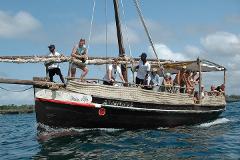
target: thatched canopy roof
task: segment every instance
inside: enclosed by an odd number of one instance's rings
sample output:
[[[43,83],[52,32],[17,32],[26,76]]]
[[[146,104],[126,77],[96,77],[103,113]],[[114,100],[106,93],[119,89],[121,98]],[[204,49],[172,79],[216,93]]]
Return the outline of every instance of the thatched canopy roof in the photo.
[[[199,71],[199,67],[197,59],[196,61],[185,61],[169,62],[162,62],[162,64],[167,72],[173,73],[177,73],[179,70],[185,66],[186,66],[186,69],[192,71]],[[204,60],[200,60],[201,62],[201,68],[202,72],[209,72],[218,71],[222,71],[226,70],[226,68],[220,65],[210,61],[206,60],[202,59]]]

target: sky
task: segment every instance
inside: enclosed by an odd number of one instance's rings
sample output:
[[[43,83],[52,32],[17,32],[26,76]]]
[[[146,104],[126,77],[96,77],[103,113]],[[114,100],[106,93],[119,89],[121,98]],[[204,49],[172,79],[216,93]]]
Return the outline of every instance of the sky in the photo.
[[[73,46],[78,42],[80,38],[86,38],[89,46],[88,52],[89,56],[118,56],[118,50],[113,8],[112,0],[95,0],[96,4],[93,23],[91,40],[88,41],[90,32],[91,20],[94,0],[43,0],[39,1],[27,0],[0,0],[0,56],[21,55],[48,55],[48,44],[55,44],[58,52],[62,53],[69,56]],[[158,54],[161,59],[182,60],[194,60],[198,57],[212,61],[227,67],[227,94],[240,94],[240,69],[239,65],[240,59],[240,0],[203,0],[199,1],[189,0],[140,0],[141,9]],[[147,53],[148,57],[155,58],[143,28],[138,17],[136,9],[132,0],[119,0],[120,14],[122,25],[124,44],[128,56],[138,57],[143,52]],[[25,79],[32,79],[33,75],[41,77],[45,76],[45,70],[43,64],[12,64],[0,63],[0,77],[6,78]],[[29,90],[24,92],[16,93],[5,91],[0,89],[0,104],[33,104],[33,91]],[[223,73],[203,73],[204,84],[209,85],[213,84],[217,86],[223,83]],[[105,71],[105,66],[89,66],[90,70],[87,78],[103,78]],[[0,84],[0,87],[17,90],[28,88],[30,86],[12,85],[6,85]],[[65,63],[61,65],[62,73],[67,76],[68,64]],[[106,25],[107,27],[107,40],[106,42]],[[80,70],[78,70],[78,77],[80,74]],[[57,82],[59,77],[55,77]]]

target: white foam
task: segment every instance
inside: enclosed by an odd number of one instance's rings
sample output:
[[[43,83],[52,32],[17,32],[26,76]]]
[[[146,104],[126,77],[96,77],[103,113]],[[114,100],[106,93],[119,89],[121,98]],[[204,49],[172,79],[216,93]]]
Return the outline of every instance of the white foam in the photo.
[[[168,130],[170,128],[168,127],[158,127],[157,130]]]
[[[122,130],[123,129],[106,128],[53,128],[49,126],[40,123],[36,125],[42,129],[38,132],[38,138],[42,140],[49,140],[49,139],[58,137],[67,136],[77,135],[84,132],[89,131],[99,131],[110,132],[114,132]]]
[[[124,129],[110,128],[73,128],[75,127],[67,128],[54,128],[47,125],[46,125],[39,123],[36,125],[38,126],[42,129],[47,132],[58,131],[73,131],[81,133],[80,132],[95,130],[105,131],[109,132],[113,132],[122,130]]]
[[[217,119],[211,122],[200,124],[199,127],[210,127],[215,125],[228,123],[230,120],[226,118],[221,118]]]
[[[90,130],[94,131],[97,130],[95,131],[99,130],[100,131],[113,132],[122,130],[122,129],[108,128],[96,128],[86,129],[88,128],[84,129],[70,128],[70,130],[79,132],[88,131],[92,131]]]

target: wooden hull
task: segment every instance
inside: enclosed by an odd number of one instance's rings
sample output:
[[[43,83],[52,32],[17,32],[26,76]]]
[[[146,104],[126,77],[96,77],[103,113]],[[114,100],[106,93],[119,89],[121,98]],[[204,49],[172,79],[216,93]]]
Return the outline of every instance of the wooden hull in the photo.
[[[184,125],[192,125],[207,122],[215,119],[225,110],[225,106],[202,106],[196,105],[182,106],[172,105],[140,104],[128,102],[124,102],[108,100],[101,98],[93,97],[92,103],[80,103],[57,100],[52,100],[40,98],[35,98],[35,108],[36,112],[37,122],[47,125],[55,127],[61,127],[94,128],[125,128],[129,129],[144,128],[173,127]],[[122,104],[123,106],[118,105]],[[101,105],[94,105],[99,104]]]

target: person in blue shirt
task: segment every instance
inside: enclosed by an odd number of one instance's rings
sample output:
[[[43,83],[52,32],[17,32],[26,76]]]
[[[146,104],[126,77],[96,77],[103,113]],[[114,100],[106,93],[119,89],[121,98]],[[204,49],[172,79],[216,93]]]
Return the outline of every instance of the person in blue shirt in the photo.
[[[157,72],[157,69],[155,68],[153,68],[151,72],[150,78],[151,76],[150,85],[155,86],[160,86],[160,78]]]
[[[75,77],[76,72],[76,68],[80,68],[83,71],[80,78],[80,81],[83,81],[84,77],[87,75],[88,71],[88,69],[86,65],[86,62],[88,58],[87,51],[87,49],[85,45],[85,39],[80,39],[79,43],[77,43],[79,44],[73,47],[75,48],[73,48],[71,56],[75,59],[82,61],[79,63],[74,63],[74,61],[71,65],[70,77]]]

